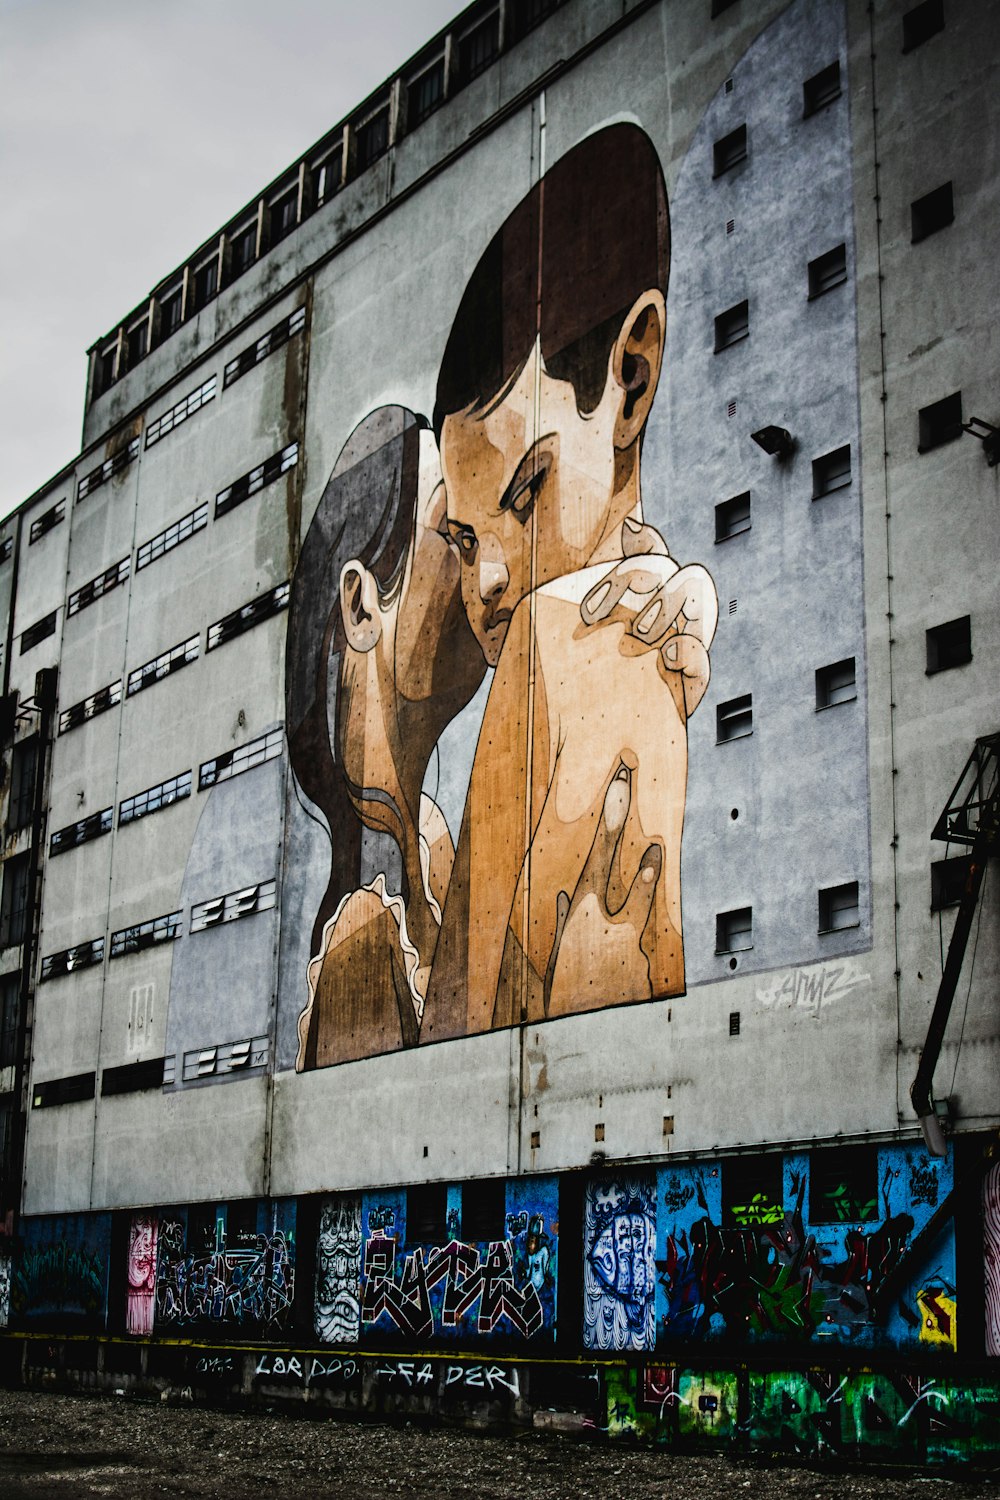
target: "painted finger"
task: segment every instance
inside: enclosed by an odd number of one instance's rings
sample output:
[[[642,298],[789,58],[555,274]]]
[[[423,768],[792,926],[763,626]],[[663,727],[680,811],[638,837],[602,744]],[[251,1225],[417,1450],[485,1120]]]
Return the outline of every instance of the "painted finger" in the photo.
[[[568,892],[560,891],[557,898],[555,930],[553,943],[543,982],[543,1003],[545,1014],[548,1015],[552,987],[561,945],[571,904]]]
[[[574,896],[575,902],[587,894],[596,895],[603,910],[607,908],[607,893],[615,863],[615,854],[627,816],[631,799],[631,777],[627,767],[621,766],[609,785],[605,795],[604,804],[591,847]]]
[[[658,881],[662,870],[663,856],[659,845],[651,844],[641,858],[639,869],[633,881],[624,905],[616,916],[616,921],[629,923],[637,934],[641,934],[646,926],[655,897]]]
[[[669,556],[669,549],[658,531],[649,525],[629,517],[624,520],[622,527],[621,540],[623,556],[629,558],[644,554]]]
[[[607,618],[620,601],[629,587],[628,579],[615,568],[592,588],[585,596],[580,605],[581,617],[585,625],[592,625]]]
[[[690,717],[702,699],[710,682],[710,661],[708,652],[703,643],[694,635],[682,634],[670,637],[661,649],[661,656],[665,666],[668,670],[682,674],[686,716]]]

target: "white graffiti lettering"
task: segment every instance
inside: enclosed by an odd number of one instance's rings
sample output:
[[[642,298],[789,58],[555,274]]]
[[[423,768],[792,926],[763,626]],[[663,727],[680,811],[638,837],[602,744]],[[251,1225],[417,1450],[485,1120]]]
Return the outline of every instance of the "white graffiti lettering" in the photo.
[[[792,969],[774,976],[769,983],[757,987],[756,996],[757,1002],[767,1008],[804,1010],[817,1018],[823,1006],[846,999],[871,983],[870,975],[858,973],[844,965],[823,965],[819,967]]]
[[[458,1383],[475,1388],[486,1388],[492,1392],[498,1385],[515,1395],[520,1395],[517,1369],[508,1369],[495,1365],[484,1366],[476,1364],[470,1365],[454,1364],[448,1366],[445,1381],[445,1387]]]

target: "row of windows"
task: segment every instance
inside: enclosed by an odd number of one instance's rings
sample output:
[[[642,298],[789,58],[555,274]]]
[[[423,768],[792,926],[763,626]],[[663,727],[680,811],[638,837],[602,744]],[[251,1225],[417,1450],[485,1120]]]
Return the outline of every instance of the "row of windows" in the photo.
[[[298,464],[298,442],[293,442],[220,491],[215,501],[215,519],[219,518],[237,507],[250,497],[271,484]]]
[[[101,487],[121,472],[140,455],[140,439],[136,436],[115,454],[91,471],[79,481],[77,491],[77,500],[80,501]]]
[[[822,935],[860,926],[858,882],[854,881],[818,890],[818,933]],[[716,953],[720,955],[750,951],[753,947],[753,907],[748,906],[716,914]],[[730,967],[737,967],[734,961]]]
[[[901,19],[902,39],[901,51],[905,54],[915,50],[944,28],[945,22],[943,6],[943,0],[924,0],[903,14]],[[710,15],[713,20],[731,9],[737,0],[710,0]]]
[[[305,307],[300,307],[269,330],[254,343],[226,364],[224,368],[223,381],[224,390],[285,344],[288,340],[302,331],[305,325]]]
[[[856,699],[857,695],[855,657],[850,657],[820,668],[815,671],[815,705],[818,712]],[[717,705],[716,712],[717,742],[721,744],[751,735],[753,731],[753,710],[752,693],[747,693]]]
[[[195,635],[129,673],[127,680],[126,695],[131,696],[198,659],[200,648],[200,635]]]
[[[213,375],[199,387],[189,393],[168,410],[149,424],[146,430],[145,445],[147,449],[160,441],[216,396],[216,377]]]
[[[70,617],[78,613],[121,584],[128,580],[131,570],[131,558],[127,557],[113,565],[69,595],[67,603],[67,613]]]
[[[849,485],[852,478],[851,445],[844,445],[812,461],[812,499],[816,501]],[[745,491],[715,506],[715,542],[721,542],[751,530],[752,524],[751,491]]]

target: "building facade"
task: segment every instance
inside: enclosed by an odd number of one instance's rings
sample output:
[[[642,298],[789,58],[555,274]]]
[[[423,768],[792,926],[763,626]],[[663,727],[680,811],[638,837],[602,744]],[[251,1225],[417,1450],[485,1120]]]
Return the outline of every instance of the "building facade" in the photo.
[[[81,454],[0,527],[6,840],[0,906],[1,1356],[12,1375],[545,1427],[923,1462],[994,1457],[1000,1444],[1000,1214],[997,880],[997,358],[989,293],[998,219],[993,31],[978,0],[770,0],[479,1],[205,244],[91,350]]]

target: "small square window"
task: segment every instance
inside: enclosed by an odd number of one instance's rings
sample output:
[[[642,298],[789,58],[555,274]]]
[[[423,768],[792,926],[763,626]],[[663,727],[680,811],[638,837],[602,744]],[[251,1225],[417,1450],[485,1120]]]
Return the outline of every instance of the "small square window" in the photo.
[[[752,917],[752,908],[749,906],[716,915],[716,952],[720,954],[748,951],[753,948]]]
[[[962,436],[962,392],[956,392],[919,410],[918,415],[918,452],[924,453]]]
[[[943,0],[926,0],[902,15],[902,50],[904,54],[914,50],[944,28]]]
[[[813,499],[815,500],[849,485],[852,477],[850,445],[845,445],[814,460],[812,464],[813,482]]]
[[[808,293],[810,301],[815,299],[847,281],[846,252],[846,244],[841,244],[808,263]]]
[[[970,854],[958,857],[931,862],[931,911],[939,911],[958,904],[962,898],[971,860]]]
[[[715,509],[715,539],[717,543],[745,532],[751,530],[751,492],[745,492],[717,505]]]
[[[949,181],[911,203],[911,243],[918,243],[954,221],[953,183]]]
[[[804,82],[803,87],[804,117],[809,117],[841,96],[840,64],[838,59]]]
[[[859,887],[856,881],[818,891],[818,930],[821,934],[853,928],[860,925],[859,902]]]
[[[745,123],[713,143],[713,174],[716,179],[746,159],[748,155],[747,127]]]
[[[717,706],[716,714],[717,720],[717,742],[720,743],[751,735],[753,729],[752,706],[752,694],[746,694]]]
[[[855,658],[852,657],[816,670],[816,706],[818,710],[855,700],[857,696]]]
[[[714,321],[715,337],[714,348],[717,353],[748,337],[749,332],[748,301],[743,301],[717,316]]]
[[[783,1157],[778,1153],[771,1155],[760,1155],[726,1158],[722,1160],[721,1203],[723,1228],[757,1229],[767,1225],[781,1224],[784,1218],[783,1195]]]
[[[929,675],[968,663],[972,659],[971,640],[971,616],[966,616],[926,630],[926,673]]]

